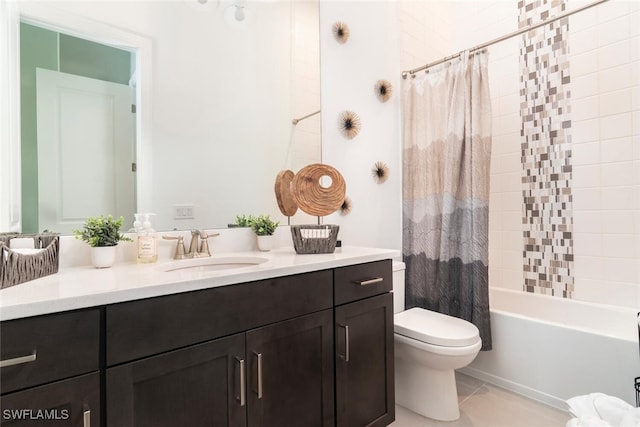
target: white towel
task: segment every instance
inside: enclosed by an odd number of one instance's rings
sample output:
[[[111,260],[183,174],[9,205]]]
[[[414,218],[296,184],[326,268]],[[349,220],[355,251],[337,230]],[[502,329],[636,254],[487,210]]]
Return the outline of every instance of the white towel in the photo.
[[[640,408],[633,408],[626,412],[623,417],[619,427],[640,427]]]
[[[595,417],[589,416],[584,416],[579,418],[573,418],[567,422],[566,427],[614,427],[607,422]]]
[[[602,393],[592,393],[592,394],[570,398],[567,402],[571,412],[576,417],[567,423],[566,427],[640,427],[640,409],[636,408],[622,400],[616,397],[606,395]]]

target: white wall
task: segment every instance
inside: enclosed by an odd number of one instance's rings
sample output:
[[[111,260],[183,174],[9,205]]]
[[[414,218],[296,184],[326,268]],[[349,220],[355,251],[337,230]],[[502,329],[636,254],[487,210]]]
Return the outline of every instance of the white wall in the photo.
[[[440,59],[452,53],[450,35],[451,31],[450,18],[450,7],[448,1],[401,0],[397,4],[399,27],[400,51],[400,62],[402,70],[410,70]]]
[[[380,1],[323,1],[321,5],[320,36],[322,54],[321,58],[323,162],[337,168],[345,178],[348,196],[354,201],[351,213],[345,216],[336,213],[324,219],[324,223],[340,224],[339,238],[346,245],[372,246],[401,249],[401,161],[399,112],[400,108],[400,72],[398,52],[396,4],[392,2]],[[338,116],[345,110],[356,111],[362,122],[362,128],[358,136],[350,140],[342,136],[338,129]],[[385,79],[392,83],[394,92],[392,98],[384,104],[375,97],[374,86],[378,79]],[[349,26],[351,35],[347,43],[341,45],[332,36],[332,25],[338,21],[344,22]],[[377,184],[373,179],[371,171],[377,161],[385,162],[390,170],[390,177],[384,184]]]
[[[573,166],[574,265],[575,287],[574,299],[634,307],[640,306],[640,128],[638,85],[640,81],[640,41],[637,23],[640,19],[640,2],[611,1],[569,17],[569,35]],[[520,223],[522,215],[519,199],[520,155],[518,129],[517,67],[516,51],[511,49],[513,60],[505,51],[504,62],[490,64],[494,111],[494,149],[492,163],[490,234],[490,282],[492,286],[521,289],[522,244]],[[496,61],[496,51],[504,51],[506,43],[491,48],[492,61]],[[569,1],[569,10],[585,3]],[[516,19],[517,10],[514,6],[512,21]],[[506,24],[504,30],[512,31]]]
[[[640,24],[640,1],[612,1],[585,11],[571,18],[570,31],[573,121],[574,206],[575,288],[575,299],[636,307],[640,307]],[[585,2],[570,1],[570,5],[579,5]]]

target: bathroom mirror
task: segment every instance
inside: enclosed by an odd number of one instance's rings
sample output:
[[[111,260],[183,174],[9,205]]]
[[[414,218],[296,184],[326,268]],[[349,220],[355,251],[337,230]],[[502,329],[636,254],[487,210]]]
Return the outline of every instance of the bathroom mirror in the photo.
[[[293,126],[292,119],[320,110],[318,1],[210,0],[129,1],[125,2],[99,1],[49,1],[44,2],[18,1],[18,13],[20,21],[132,52],[136,66],[131,78],[136,107],[134,133],[136,170],[134,177],[136,210],[155,213],[154,226],[159,230],[226,227],[240,214],[268,214],[284,223],[288,221],[278,210],[273,189],[276,174],[283,169],[297,170],[306,164],[320,161],[320,115],[316,114]],[[1,191],[2,204],[15,206],[16,191]],[[69,233],[83,218],[57,226],[54,231]],[[94,212],[91,205],[83,207],[91,215],[109,214],[99,208]],[[100,162],[100,155],[89,160],[75,159],[72,164]],[[78,194],[73,203],[80,204],[88,198]],[[8,170],[2,170],[2,180],[11,181]],[[42,231],[39,223],[36,229],[22,229],[26,232]],[[134,218],[125,218],[125,227],[129,227]]]

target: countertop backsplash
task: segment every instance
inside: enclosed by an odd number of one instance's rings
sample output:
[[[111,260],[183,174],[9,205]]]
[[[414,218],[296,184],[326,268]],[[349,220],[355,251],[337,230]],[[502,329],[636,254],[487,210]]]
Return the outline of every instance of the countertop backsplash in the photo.
[[[209,239],[209,247],[212,254],[228,252],[258,251],[256,235],[250,228],[230,228],[226,229],[205,230],[220,234]],[[73,236],[60,236],[60,269],[74,267],[91,264],[89,245]],[[191,231],[168,231],[158,232],[158,262],[172,261],[175,251],[177,240],[164,240],[161,236],[183,236],[186,250],[188,251],[191,238]],[[136,261],[136,233],[123,233],[134,241],[132,242],[120,242],[117,250],[116,263]],[[279,226],[274,234],[274,249],[293,246],[290,230],[290,226]]]

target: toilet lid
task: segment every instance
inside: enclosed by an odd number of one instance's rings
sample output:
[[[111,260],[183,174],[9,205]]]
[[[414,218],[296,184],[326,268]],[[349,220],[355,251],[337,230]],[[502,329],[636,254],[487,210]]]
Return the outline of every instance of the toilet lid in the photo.
[[[416,307],[396,314],[394,316],[394,331],[399,334],[430,344],[451,347],[461,347],[475,344],[480,339],[478,328],[470,322],[457,318],[432,311]]]

